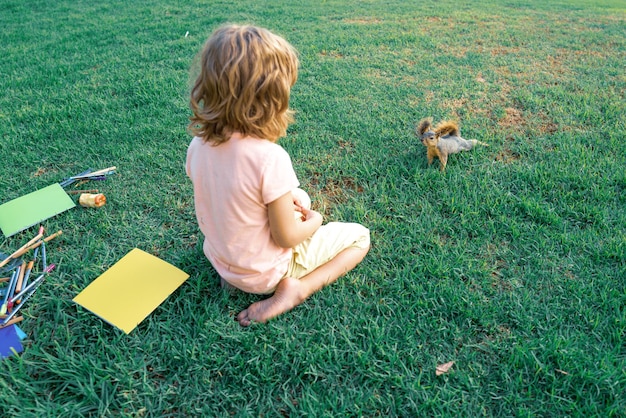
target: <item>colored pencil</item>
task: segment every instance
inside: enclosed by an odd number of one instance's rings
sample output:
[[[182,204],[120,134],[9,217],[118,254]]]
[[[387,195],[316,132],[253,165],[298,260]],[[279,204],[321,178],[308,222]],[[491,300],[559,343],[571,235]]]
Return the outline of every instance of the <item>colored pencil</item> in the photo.
[[[116,169],[115,165],[114,167],[111,167],[96,171],[95,172],[91,172],[87,174],[70,177],[70,179],[75,180],[85,179],[89,179],[93,177],[98,177],[105,176],[111,174],[113,174]]]
[[[27,287],[28,282],[32,269],[34,265],[34,260],[31,260],[28,264],[26,268],[26,272],[25,272],[23,281],[19,289],[15,288],[17,292],[20,292]],[[17,303],[18,303],[22,302],[18,298]]]
[[[11,318],[15,316],[29,298],[34,294],[38,287],[37,285],[35,288],[22,299],[20,304],[16,305],[11,312],[11,313],[6,316],[6,317],[0,325],[1,326],[6,326],[11,319]]]
[[[55,238],[63,234],[62,230],[60,230],[55,233],[43,239],[36,242],[25,248],[23,248],[16,253],[14,257],[15,258],[19,257],[28,251],[35,248],[39,247],[42,243],[46,243]]]
[[[99,193],[98,189],[91,189],[87,190],[72,190],[66,192],[69,194],[73,194],[92,193]]]
[[[5,324],[4,323],[0,324],[0,328],[2,328],[19,323],[20,322],[24,319],[23,316],[18,316],[11,319]]]
[[[23,262],[20,268],[20,272],[15,288],[15,292],[19,292],[22,290],[22,286],[26,268],[26,262]]]
[[[0,263],[0,268],[7,264],[10,260],[19,257],[19,255],[23,254],[24,250],[39,240],[44,236],[44,229],[42,225],[37,236],[36,236],[16,251],[1,262]]]
[[[47,267],[46,248],[45,242],[42,242],[41,247],[41,251],[42,257],[41,255],[42,261],[42,266],[43,270],[46,270],[48,266]]]
[[[70,185],[74,183],[76,180],[71,179],[73,178],[68,178],[59,183],[62,187],[65,187]],[[91,169],[88,169],[84,171],[77,175],[78,176],[86,174],[91,173]]]
[[[22,285],[23,288],[26,288],[32,269],[34,265],[35,260],[32,260],[28,263],[24,277],[24,279]]]
[[[2,315],[6,313],[8,308],[7,304],[9,300],[11,289],[16,278],[19,273],[17,270],[14,270],[11,277],[8,288],[3,301],[2,305],[0,305],[0,315]]]

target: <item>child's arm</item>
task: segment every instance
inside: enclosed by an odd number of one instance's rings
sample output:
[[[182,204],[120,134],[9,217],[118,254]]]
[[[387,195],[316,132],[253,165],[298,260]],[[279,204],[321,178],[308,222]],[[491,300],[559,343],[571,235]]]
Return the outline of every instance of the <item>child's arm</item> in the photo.
[[[298,209],[302,212],[304,219],[302,222],[297,221],[293,215],[295,209],[293,196],[290,192],[271,202],[268,206],[268,211],[271,235],[275,242],[280,246],[284,248],[292,248],[311,236],[321,225],[323,221],[322,215],[318,212],[301,207]]]

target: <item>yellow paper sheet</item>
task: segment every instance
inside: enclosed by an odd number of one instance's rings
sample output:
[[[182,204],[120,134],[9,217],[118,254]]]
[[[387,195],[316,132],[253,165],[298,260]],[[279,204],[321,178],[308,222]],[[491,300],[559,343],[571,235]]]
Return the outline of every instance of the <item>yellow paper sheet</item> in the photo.
[[[135,248],[126,255],[90,284],[72,300],[128,334],[190,276],[176,267],[158,258],[139,249]]]

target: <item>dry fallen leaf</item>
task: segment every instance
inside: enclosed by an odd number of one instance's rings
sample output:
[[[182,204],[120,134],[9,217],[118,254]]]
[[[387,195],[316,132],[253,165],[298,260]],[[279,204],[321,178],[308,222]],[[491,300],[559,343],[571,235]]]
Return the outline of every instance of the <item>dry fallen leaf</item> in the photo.
[[[450,362],[436,366],[436,375],[438,376],[448,372],[453,365],[454,365],[454,361],[450,361]]]
[[[38,168],[32,175],[34,177],[38,177],[46,173],[46,170],[42,168]]]

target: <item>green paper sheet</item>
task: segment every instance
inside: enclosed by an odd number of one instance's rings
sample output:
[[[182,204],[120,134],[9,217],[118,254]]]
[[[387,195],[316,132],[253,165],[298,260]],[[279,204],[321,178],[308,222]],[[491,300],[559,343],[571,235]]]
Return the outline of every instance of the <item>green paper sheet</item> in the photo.
[[[9,237],[21,231],[26,229],[75,206],[73,201],[58,183],[56,183],[0,205],[0,227],[5,237]]]
[[[107,322],[128,334],[188,278],[188,274],[174,266],[158,258],[139,249],[135,248],[123,257],[116,263],[91,283],[72,300],[89,310]]]

